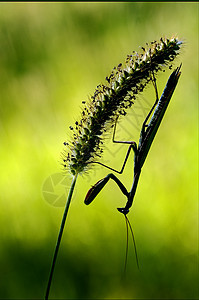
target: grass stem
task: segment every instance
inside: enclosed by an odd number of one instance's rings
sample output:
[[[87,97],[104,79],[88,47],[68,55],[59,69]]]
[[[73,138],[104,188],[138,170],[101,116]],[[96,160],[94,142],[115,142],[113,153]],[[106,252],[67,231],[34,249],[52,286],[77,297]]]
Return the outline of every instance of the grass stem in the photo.
[[[55,266],[58,253],[60,245],[63,232],[69,208],[73,193],[75,185],[77,178],[77,173],[73,178],[69,192],[65,207],[59,232],[55,249],[53,258],[51,267],[49,276],[48,283],[45,296],[45,300],[48,300],[53,275]]]

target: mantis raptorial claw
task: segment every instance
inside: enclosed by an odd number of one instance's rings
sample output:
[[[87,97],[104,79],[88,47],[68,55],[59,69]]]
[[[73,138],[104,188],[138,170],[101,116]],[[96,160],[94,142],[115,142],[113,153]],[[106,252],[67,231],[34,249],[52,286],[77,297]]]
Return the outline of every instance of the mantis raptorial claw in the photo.
[[[111,173],[104,178],[100,180],[92,187],[91,187],[86,196],[84,202],[87,205],[91,203],[106,184],[109,180],[109,179],[113,179],[116,182],[120,189],[127,198],[128,198],[129,194],[127,190],[120,180],[113,174]]]
[[[88,205],[94,200],[97,195],[101,190],[107,182],[109,179],[108,180],[106,176],[105,178],[98,181],[95,185],[90,188],[85,198],[84,202],[87,206]]]

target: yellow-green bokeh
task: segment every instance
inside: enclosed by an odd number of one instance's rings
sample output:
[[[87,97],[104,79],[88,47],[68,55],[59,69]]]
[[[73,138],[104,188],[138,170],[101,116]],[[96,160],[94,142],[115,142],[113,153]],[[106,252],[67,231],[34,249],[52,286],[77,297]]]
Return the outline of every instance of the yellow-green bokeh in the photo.
[[[177,63],[183,62],[182,75],[171,102],[143,169],[133,207],[129,215],[135,234],[141,270],[137,270],[132,242],[130,246],[126,277],[122,279],[125,251],[125,223],[123,217],[115,209],[125,203],[125,199],[114,182],[110,182],[91,206],[85,206],[83,202],[84,197],[90,186],[107,174],[107,170],[96,166],[87,174],[78,178],[75,195],[69,213],[52,284],[51,296],[55,298],[115,298],[154,299],[158,298],[177,299],[198,298],[197,282],[198,278],[198,207],[197,203],[198,167],[198,3],[76,3],[0,3],[0,179],[0,271],[0,298],[14,299],[19,298],[30,299],[42,298],[45,291],[51,261],[64,207],[56,207],[45,201],[42,191],[46,179],[53,174],[61,172],[60,157],[69,129],[79,115],[81,104],[108,75],[113,67],[123,61],[127,55],[146,43],[164,36],[169,37],[176,34],[185,42]],[[119,169],[126,153],[126,146],[117,151],[118,145],[112,145],[108,135],[106,139],[108,149],[104,152],[103,161]],[[132,138],[138,138],[138,123],[132,119],[131,126],[125,118],[120,123],[118,138],[128,139],[127,128],[132,132]],[[120,179],[130,188],[132,179],[133,156]],[[145,105],[154,101],[153,89],[149,88],[137,101]],[[170,72],[158,77],[159,94],[162,91]],[[132,124],[136,124],[135,131],[131,128]]]

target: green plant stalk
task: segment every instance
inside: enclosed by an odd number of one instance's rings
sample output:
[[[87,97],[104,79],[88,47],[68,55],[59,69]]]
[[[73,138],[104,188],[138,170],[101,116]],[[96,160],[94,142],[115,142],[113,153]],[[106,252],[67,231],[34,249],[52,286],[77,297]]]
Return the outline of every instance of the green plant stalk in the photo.
[[[49,276],[48,283],[45,296],[45,300],[48,300],[53,275],[55,266],[58,253],[61,241],[66,219],[71,201],[74,189],[78,174],[76,174],[73,178],[68,196],[65,207],[59,232],[55,249],[53,258],[51,267]]]

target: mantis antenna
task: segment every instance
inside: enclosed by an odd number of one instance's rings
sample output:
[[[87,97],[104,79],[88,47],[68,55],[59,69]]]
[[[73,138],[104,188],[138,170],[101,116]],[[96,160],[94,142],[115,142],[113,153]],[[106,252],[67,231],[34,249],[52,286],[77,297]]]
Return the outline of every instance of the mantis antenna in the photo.
[[[133,241],[134,248],[135,252],[135,256],[138,269],[139,269],[139,264],[137,252],[135,239],[132,227],[128,218],[127,215],[124,215],[126,223],[126,240],[127,238],[126,247],[125,263],[124,270],[124,274],[126,271],[127,262],[128,254],[128,238],[129,234],[127,233],[129,233],[128,228],[130,228],[131,233]]]

